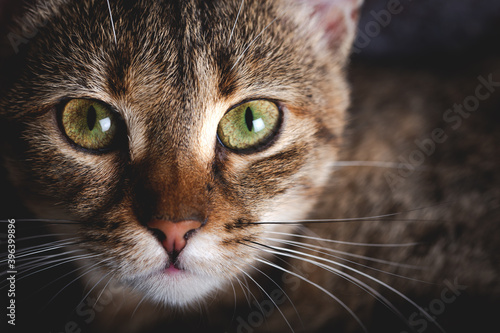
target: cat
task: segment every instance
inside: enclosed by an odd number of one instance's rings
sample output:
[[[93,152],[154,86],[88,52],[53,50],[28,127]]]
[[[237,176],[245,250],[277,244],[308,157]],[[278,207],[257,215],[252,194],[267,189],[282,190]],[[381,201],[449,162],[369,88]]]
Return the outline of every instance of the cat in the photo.
[[[14,288],[16,296],[1,296],[14,304],[15,329],[45,332],[365,332],[457,332],[486,331],[500,308],[500,272],[498,115],[500,70],[494,57],[459,70],[455,67],[426,70],[348,62],[361,1],[350,0],[202,1],[79,1],[53,0],[33,3],[18,19],[17,28],[7,38],[17,53],[7,61],[0,103],[2,158],[4,171],[1,218],[15,236],[15,261],[2,292]]]

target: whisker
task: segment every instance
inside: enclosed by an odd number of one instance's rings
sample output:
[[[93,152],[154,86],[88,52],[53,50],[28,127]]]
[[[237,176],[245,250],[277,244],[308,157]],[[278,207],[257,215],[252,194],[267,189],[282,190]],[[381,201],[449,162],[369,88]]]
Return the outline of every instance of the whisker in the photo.
[[[256,297],[252,292],[249,287],[248,282],[246,278],[246,275],[242,275],[243,279],[245,282],[243,285],[247,290],[250,295],[251,295],[255,302],[255,304],[257,304],[261,312],[264,313],[264,311],[261,306]],[[249,301],[249,305],[251,309],[251,304]],[[238,269],[241,271],[241,270],[239,267]]]
[[[408,164],[395,162],[379,161],[335,161],[330,164],[331,166],[338,167],[372,167],[387,168],[400,169],[404,167],[413,169],[415,166]],[[420,169],[426,169],[428,168],[422,167]]]
[[[50,256],[44,256],[36,257],[36,260],[27,262],[19,265],[18,264],[17,269],[20,275],[22,275],[34,269],[55,263],[63,261],[68,259],[68,257],[61,258],[49,261],[45,260],[50,259],[57,256],[64,256],[68,254],[66,253],[62,253],[62,254]],[[4,274],[6,273],[2,273],[2,275]],[[39,258],[41,257],[42,259]]]
[[[308,257],[331,263],[361,275],[379,284],[384,287],[393,292],[405,300],[417,309],[422,312],[425,317],[430,321],[434,323],[443,333],[445,332],[437,322],[426,312],[417,304],[401,292],[380,280],[373,277],[365,273],[343,264],[324,258],[300,252],[290,249],[279,247],[269,246],[258,243],[251,241],[249,242],[268,248],[275,250],[284,251],[302,255]],[[286,253],[281,253],[281,255],[292,257]],[[298,257],[297,259],[307,260],[307,259]]]
[[[97,256],[101,256],[98,254],[96,255],[79,255],[68,258],[63,258],[44,263],[39,264],[24,270],[18,273],[21,276],[16,280],[20,281],[30,276],[58,266],[78,260],[85,259]],[[78,269],[78,268],[52,281],[39,290],[41,290],[47,287],[65,276],[70,274]],[[41,269],[26,275],[23,275],[32,270],[48,265],[52,265],[50,264],[54,264],[54,265]],[[0,287],[0,290],[6,287],[9,284],[7,284]]]
[[[304,261],[309,262],[316,266],[326,270],[338,276],[355,285],[379,301],[402,320],[406,323],[406,320],[400,311],[397,310],[394,305],[377,291],[365,283],[358,279],[346,273],[327,265],[319,263],[319,262],[302,258],[297,256],[290,256],[293,258]],[[285,255],[287,254],[281,253],[279,255]],[[263,251],[268,252],[267,249]]]
[[[62,256],[66,256],[71,253],[77,252],[84,251],[84,249],[75,249],[75,250],[49,255],[37,256],[28,258],[24,258],[20,260],[18,260],[18,262],[22,262],[23,264],[17,266],[18,270],[20,270],[24,268],[24,267],[28,267],[34,264],[44,260]]]
[[[243,51],[241,55],[238,57],[236,61],[233,65],[230,70],[233,70],[236,65],[241,59],[246,52],[250,47],[261,35],[269,26],[277,20],[277,18],[275,18],[251,41]]]
[[[35,254],[43,252],[46,252],[61,248],[67,246],[65,245],[77,244],[73,242],[58,241],[36,246],[26,248],[18,251],[16,255],[16,261],[20,258],[26,257]],[[9,260],[5,254],[5,259],[0,260],[0,263],[5,262]],[[57,246],[53,244],[58,243]]]
[[[46,308],[58,295],[70,285],[76,281],[80,279],[85,275],[95,270],[96,269],[101,268],[97,265],[103,264],[102,263],[110,260],[113,258],[102,259],[101,261],[90,266],[88,270],[80,275],[76,278],[74,279],[66,285],[49,300],[45,307]],[[93,269],[89,269],[93,267],[96,267]]]
[[[305,248],[310,250],[319,249],[348,256],[354,257],[359,259],[363,259],[369,261],[380,263],[392,266],[407,268],[414,269],[422,269],[422,267],[418,266],[403,264],[376,258],[355,254],[344,251],[337,250],[316,245],[303,243],[295,241],[289,240],[285,240],[273,238],[262,238],[269,240],[299,247]],[[324,252],[318,251],[324,254],[331,256],[333,255]],[[340,257],[334,256],[335,257],[341,259],[348,260]],[[362,265],[358,263],[352,262],[360,265]]]
[[[251,279],[254,283],[268,298],[274,305],[280,313],[288,326],[293,333],[294,331],[292,327],[279,307],[275,302],[260,284],[247,273],[242,269],[239,269],[242,273],[246,275],[249,279]]]
[[[50,246],[69,245],[73,243],[75,243],[73,242],[79,238],[77,237],[71,237],[63,239],[53,241],[51,242],[44,242],[40,244],[24,247],[16,252],[19,254],[20,253],[24,253],[29,252],[32,250],[37,250],[43,248],[49,248]]]
[[[81,222],[76,221],[72,220],[56,219],[35,219],[29,218],[31,219],[15,219],[16,223],[19,222],[49,222],[52,224],[81,224]],[[0,220],[0,223],[9,223],[9,221],[7,220]]]
[[[59,233],[57,234],[47,234],[32,236],[27,237],[19,238],[16,239],[16,242],[26,241],[26,240],[43,238],[50,237],[64,236],[69,235],[73,235],[70,233]]]
[[[112,275],[108,280],[108,281],[103,288],[97,298],[93,306],[94,309],[95,306],[98,302],[104,291],[108,285],[114,277],[116,274],[116,273]]]
[[[318,252],[337,259],[356,265],[372,270],[385,274],[412,281],[428,284],[432,284],[432,283],[425,281],[397,274],[379,269],[363,264],[344,258],[334,255],[322,251],[318,251]],[[286,242],[282,242],[282,243],[294,246],[308,250],[314,250],[316,249],[307,247],[310,244],[304,244],[304,246],[299,245],[295,244],[290,244]],[[399,267],[403,267],[408,266],[408,268],[415,268],[415,266],[406,265],[392,262],[386,262],[392,265]],[[371,259],[376,262],[375,258],[365,257]],[[349,255],[349,253],[345,253],[343,254]],[[329,250],[328,248],[324,250]],[[364,256],[359,256],[362,257]]]
[[[302,276],[273,263],[267,260],[259,258],[256,258],[256,260],[264,264],[268,265],[284,272],[292,275],[298,278],[315,287],[323,292],[338,303],[340,305],[355,319],[362,329],[363,331],[368,333],[368,331],[357,315],[343,302],[337,297],[324,288],[318,284],[313,282],[306,278]]]
[[[418,242],[408,243],[388,244],[366,243],[361,243],[342,241],[323,238],[296,234],[272,231],[266,231],[269,233],[278,234],[288,236],[292,236],[301,238],[305,238],[319,241],[339,244],[346,245],[360,246],[367,247],[409,247],[414,246],[420,244]]]
[[[248,265],[254,269],[262,274],[277,286],[285,296],[288,300],[292,306],[294,310],[302,325],[303,327],[303,323],[301,318],[294,304],[287,294],[281,287],[278,283],[277,283],[270,277],[265,273],[253,265],[249,264],[246,265]]]
[[[45,248],[38,249],[30,251],[24,252],[21,254],[16,256],[16,259],[25,257],[40,253],[45,252],[46,252],[62,248],[67,246],[68,245],[72,245],[77,244],[74,242],[65,242],[67,243],[62,243],[57,245]]]
[[[147,295],[144,295],[138,303],[133,312],[131,316],[132,319],[138,309],[139,307],[145,299],[146,299]]]
[[[233,314],[231,319],[231,323],[233,321],[235,316],[236,316],[237,299],[237,297],[234,285],[232,280],[230,279],[229,281],[232,287],[234,298],[234,303]]]
[[[112,30],[114,37],[115,45],[117,45],[117,39],[114,24],[114,22],[111,9],[109,0],[107,0],[107,2],[110,18],[111,22]]]
[[[373,220],[393,222],[440,222],[444,223],[449,221],[444,220],[436,219],[388,219],[387,218],[405,214],[411,212],[423,210],[438,206],[446,205],[452,202],[443,202],[432,205],[427,206],[398,212],[379,215],[370,216],[362,217],[344,218],[326,219],[305,219],[299,220],[277,221],[269,221],[247,222],[236,223],[236,225],[255,224],[297,224],[320,223],[325,223],[348,222],[356,221],[363,222]]]
[[[238,225],[256,225],[260,224],[273,225],[291,225],[314,224],[334,223],[355,222],[366,222],[370,221],[391,222],[437,222],[444,223],[448,221],[435,219],[436,220],[422,219],[388,219],[373,217],[367,217],[365,218],[355,218],[333,219],[314,219],[302,220],[280,221],[267,221],[235,223]]]
[[[75,251],[67,252],[54,255],[46,256],[35,257],[36,259],[37,260],[27,262],[19,265],[17,266],[17,270],[21,276],[27,272],[28,272],[39,267],[41,267],[66,260],[70,258],[66,257],[54,260],[48,261],[44,261],[46,260],[54,257],[61,256],[66,256],[68,253],[77,252],[76,249]],[[0,273],[0,275],[6,275],[7,271]]]
[[[64,264],[74,261],[79,260],[86,259],[102,255],[100,254],[96,254],[92,255],[81,255],[68,258],[58,259],[57,262],[63,260],[63,262],[54,265],[43,269],[38,271],[36,271],[27,275],[23,275],[18,279],[20,280],[32,275],[35,274],[39,273],[48,269],[50,269],[58,266]],[[26,272],[31,270],[33,269],[29,269],[24,272]],[[42,264],[41,266],[35,267],[37,268],[43,266]],[[47,263],[49,264],[53,263],[52,261],[51,263]]]
[[[282,221],[256,222],[246,223],[248,224],[276,224],[297,223],[323,223],[340,222],[357,221],[376,220],[381,219],[386,217],[390,217],[397,216],[403,213],[399,212],[398,213],[394,213],[364,217],[350,218],[328,219],[312,219],[296,220]]]
[[[84,296],[80,302],[79,302],[77,306],[73,311],[77,311],[76,310],[78,307],[91,293],[99,284],[100,282],[110,274],[113,272],[111,271],[101,277],[94,285]],[[97,300],[96,303],[93,305],[97,304]],[[109,279],[108,282],[109,284]],[[106,284],[107,286],[107,283]]]
[[[40,249],[24,253],[23,254],[16,257],[16,261],[21,262],[28,261],[35,258],[38,258],[51,255],[52,254],[47,254],[38,256],[34,256],[34,255],[45,252],[52,252],[61,249],[65,248],[68,244],[63,244],[65,245],[56,246],[52,246],[48,248]]]
[[[248,305],[251,309],[251,304],[247,294],[244,288],[243,289],[243,284],[238,277],[235,276],[235,277],[241,288],[246,300],[247,300]]]
[[[235,22],[231,31],[231,32],[228,43],[226,44],[228,45],[230,44],[233,34],[235,28],[240,14],[244,3],[244,0],[242,0],[236,17]]]

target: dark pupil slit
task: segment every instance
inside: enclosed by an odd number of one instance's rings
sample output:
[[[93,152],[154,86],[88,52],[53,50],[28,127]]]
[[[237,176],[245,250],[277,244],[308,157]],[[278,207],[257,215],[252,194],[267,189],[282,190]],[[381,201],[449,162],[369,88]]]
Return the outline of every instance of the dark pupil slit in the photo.
[[[253,115],[252,111],[250,107],[247,107],[245,113],[245,119],[248,130],[249,131],[251,131],[253,127]]]
[[[90,106],[88,110],[87,117],[87,124],[90,131],[91,131],[94,129],[96,121],[96,117],[97,117],[95,108],[92,106]]]

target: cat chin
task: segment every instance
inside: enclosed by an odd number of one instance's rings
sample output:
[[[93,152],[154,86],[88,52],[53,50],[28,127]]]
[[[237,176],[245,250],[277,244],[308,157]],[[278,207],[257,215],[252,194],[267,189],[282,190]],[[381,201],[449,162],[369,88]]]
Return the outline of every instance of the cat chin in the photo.
[[[225,280],[211,276],[204,276],[195,274],[187,271],[171,272],[161,271],[146,278],[134,281],[130,281],[133,287],[143,293],[150,302],[168,306],[184,308],[188,309],[193,306],[204,300],[212,293],[222,288],[225,284]]]
[[[214,249],[220,241],[219,237],[212,235],[200,233],[193,237],[178,257],[178,269],[172,265],[166,267],[167,257],[157,241],[143,239],[142,247],[148,250],[141,253],[145,256],[141,260],[137,260],[133,266],[136,266],[140,261],[144,264],[142,272],[138,273],[137,266],[134,273],[129,271],[128,276],[122,275],[121,282],[140,292],[150,302],[174,307],[187,309],[205,299],[212,293],[221,289],[229,283],[228,276],[228,269],[224,263],[224,251]]]

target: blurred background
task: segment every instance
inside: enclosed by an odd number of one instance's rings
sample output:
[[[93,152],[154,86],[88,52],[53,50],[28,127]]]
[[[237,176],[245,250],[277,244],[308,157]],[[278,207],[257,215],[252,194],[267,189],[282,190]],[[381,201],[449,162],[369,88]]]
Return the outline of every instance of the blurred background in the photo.
[[[366,0],[361,13],[354,53],[354,57],[382,60],[399,59],[403,61],[413,62],[416,58],[425,59],[432,62],[441,60],[452,61],[460,57],[473,57],[486,52],[498,52],[500,48],[500,1],[496,0]]]

